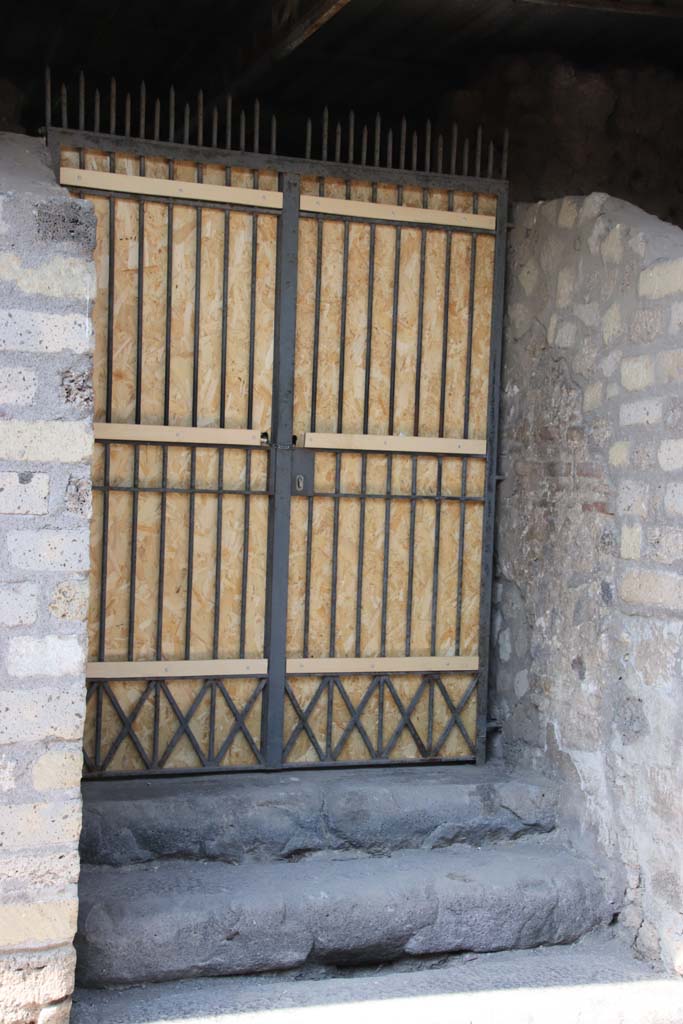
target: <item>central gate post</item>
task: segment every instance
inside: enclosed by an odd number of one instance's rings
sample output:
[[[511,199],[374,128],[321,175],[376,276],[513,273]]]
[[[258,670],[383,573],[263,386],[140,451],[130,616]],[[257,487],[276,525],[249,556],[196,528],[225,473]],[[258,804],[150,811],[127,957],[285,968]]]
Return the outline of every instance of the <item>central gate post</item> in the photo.
[[[286,674],[286,643],[290,523],[294,372],[297,293],[300,181],[298,175],[282,174],[280,185],[283,196],[283,206],[278,228],[273,385],[271,456],[269,465],[271,494],[268,539],[267,587],[265,632],[265,652],[269,665],[266,693],[266,712],[263,718],[265,733],[263,740],[266,767],[279,768],[282,764],[284,706]]]

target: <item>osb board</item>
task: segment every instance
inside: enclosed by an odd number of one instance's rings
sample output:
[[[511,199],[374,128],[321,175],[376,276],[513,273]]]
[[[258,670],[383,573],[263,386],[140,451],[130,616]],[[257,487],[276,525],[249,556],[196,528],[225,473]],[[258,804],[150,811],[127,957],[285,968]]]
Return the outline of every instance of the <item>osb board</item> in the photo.
[[[462,473],[466,465],[465,496],[483,499],[485,471],[483,460],[461,458],[318,452],[315,457],[315,491],[334,493],[337,489],[351,497],[293,498],[291,517],[287,654],[291,657],[342,657],[477,655],[478,647],[483,517],[483,501],[429,501],[436,493],[441,464],[441,495],[461,497]],[[310,544],[310,583],[308,647],[304,646],[307,564]],[[365,510],[354,495],[361,492],[363,459],[366,465],[365,488]],[[411,494],[414,473],[416,494],[427,496],[413,501],[395,496]],[[409,590],[412,594],[409,650],[407,647]],[[413,553],[412,584],[409,555],[413,509],[412,542]],[[333,595],[333,568],[336,549],[337,564],[336,591]],[[361,519],[363,515],[363,558],[359,559]],[[389,472],[391,500],[388,519],[386,496]],[[461,528],[463,532],[462,565],[458,560]],[[461,586],[461,610],[458,624],[458,590]],[[382,612],[387,626],[382,646]],[[362,575],[358,615],[358,574]],[[384,605],[384,574],[388,577]],[[385,560],[385,540],[388,536],[388,556]],[[335,618],[332,642],[331,631],[333,609]],[[359,638],[356,631],[357,619],[361,622]],[[435,566],[438,570],[436,590],[434,586]],[[309,507],[312,511],[309,535]]]
[[[360,720],[371,743],[380,756],[392,760],[420,760],[423,756],[408,728],[402,727],[390,754],[383,754],[380,748],[386,748],[401,724],[401,710],[388,690],[384,691],[383,718],[381,744],[379,734],[379,690],[375,689],[365,705]],[[307,723],[327,760],[331,753],[325,748],[330,694],[332,694],[332,716],[331,752],[335,749],[350,721],[350,712],[341,694],[328,683],[307,717]],[[358,728],[354,726],[336,757],[338,762],[369,761],[371,754]],[[426,687],[409,718],[425,747],[429,750],[429,689]],[[390,678],[405,713],[420,686],[423,677],[416,674],[397,674]],[[472,757],[471,750],[455,724],[438,752],[440,759],[467,759]],[[288,681],[297,702],[303,711],[307,709],[321,682],[319,677],[290,677]],[[287,756],[287,763],[314,763],[320,759],[305,730],[301,730]],[[450,719],[450,710],[438,688],[433,688],[433,720],[432,743],[437,744]],[[358,707],[372,682],[370,675],[342,676],[341,681],[353,708]],[[472,676],[448,673],[440,675],[442,682],[453,704],[457,706],[472,681]],[[473,743],[476,733],[477,694],[474,690],[461,714],[462,724]],[[299,724],[299,718],[291,701],[286,698],[284,722],[285,746]]]
[[[138,485],[152,490],[138,492],[133,645],[129,651],[133,518],[136,500],[130,491],[109,490],[109,524],[106,559],[105,648],[100,652],[100,622],[104,492],[95,489],[91,533],[91,590],[89,632],[90,660],[137,660],[262,657],[264,646],[268,495],[199,493],[190,498],[192,450],[183,446],[167,446],[166,486],[178,490],[165,496],[165,541],[163,561],[161,555],[164,467],[164,445],[138,445]],[[268,453],[261,450],[198,448],[195,455],[195,488],[211,490],[266,490]],[[135,480],[134,444],[110,444],[109,487],[130,487]],[[186,647],[187,587],[190,550],[190,506],[194,505],[190,634],[188,651]],[[103,484],[105,467],[104,445],[97,443],[93,468],[94,485]],[[216,604],[216,579],[220,552],[219,600]],[[162,591],[162,622],[157,621],[160,586]],[[245,590],[245,617],[241,620],[242,586]],[[245,546],[248,554],[244,581],[243,560]],[[240,650],[240,630],[243,628],[244,650]],[[217,644],[213,644],[218,609]]]
[[[295,384],[294,432],[319,431],[362,434],[367,412],[367,433],[436,436],[440,431],[440,408],[444,396],[444,436],[485,439],[493,285],[494,237],[453,231],[363,223],[305,217],[300,221]],[[324,195],[422,207],[425,197],[423,189],[379,185],[374,194],[368,182],[343,183],[326,178],[322,186]],[[429,208],[448,209],[448,192],[432,189],[425,198]],[[469,418],[465,423],[466,368],[470,327],[472,335]],[[453,210],[472,212],[473,195],[454,192],[451,201]],[[478,212],[496,214],[496,198],[484,195],[478,199]],[[391,361],[393,343],[396,347],[394,408],[391,416]],[[319,193],[320,182],[303,178],[302,192]],[[416,418],[416,380],[419,375],[419,413]],[[470,289],[473,258],[475,263],[474,288]],[[313,370],[317,340],[317,374]]]
[[[258,214],[117,197],[92,196],[97,222],[96,266],[98,286],[93,312],[95,336],[95,420],[106,420],[107,370],[107,340],[111,313],[112,348],[111,421],[134,422],[136,418],[137,376],[140,380],[140,423],[164,423],[164,389],[169,388],[168,422],[175,425],[192,425],[195,330],[198,340],[196,425],[220,427],[222,338],[224,323],[226,337],[225,426],[269,430],[271,417],[277,217],[267,213]],[[276,172],[256,172],[183,162],[117,154],[111,161],[107,154],[86,151],[83,157],[84,168],[187,180],[236,185],[270,190],[278,188]],[[110,241],[113,229],[114,297],[108,296]],[[79,153],[63,149],[62,164],[78,167]],[[141,320],[141,360],[138,368],[138,316]],[[253,337],[253,375],[250,381],[250,343]],[[167,332],[171,358],[166,357]],[[140,272],[140,238],[143,264]]]
[[[161,759],[180,728],[180,723],[171,703],[160,684],[150,684],[145,680],[114,681],[108,686],[124,714],[129,717],[138,708],[132,728],[136,738],[151,762],[156,752]],[[121,719],[101,684],[93,684],[87,706],[84,741],[85,754],[99,767],[108,757],[113,745],[117,743],[123,728]],[[186,715],[197,701],[189,722],[189,728],[205,758],[209,757],[212,697],[209,687],[200,699],[204,679],[175,679],[164,684],[181,714]],[[146,766],[132,739],[127,735],[106,765],[106,772],[137,772],[145,770]],[[162,766],[164,770],[200,769],[201,760],[187,735],[181,729],[179,738]],[[217,755],[235,723],[234,717],[220,692],[216,687],[215,702],[213,754]],[[258,762],[243,732],[239,729],[219,764],[226,765],[247,766]],[[256,679],[222,679],[223,685],[240,713],[247,707],[257,684]],[[246,715],[245,724],[256,746],[260,749],[262,694],[257,697]],[[99,752],[96,748],[98,687],[102,687]],[[154,738],[154,722],[158,713],[156,748]]]

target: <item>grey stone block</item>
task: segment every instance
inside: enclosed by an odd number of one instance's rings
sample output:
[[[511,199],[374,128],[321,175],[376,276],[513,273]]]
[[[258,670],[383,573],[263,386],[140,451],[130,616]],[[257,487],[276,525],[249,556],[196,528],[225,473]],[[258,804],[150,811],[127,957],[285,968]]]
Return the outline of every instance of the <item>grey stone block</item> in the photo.
[[[618,895],[598,877],[592,865],[545,838],[478,849],[465,846],[450,850],[403,851],[384,858],[325,854],[296,862],[230,865],[218,862],[167,861],[121,868],[85,866],[81,875],[79,932],[77,938],[80,983],[97,986],[287,969],[306,963],[353,964],[394,960],[402,956],[441,953],[463,950],[488,951],[570,942],[612,917],[618,907]]]
[[[555,822],[555,793],[551,783],[519,774],[513,778],[494,767],[447,766],[439,767],[364,769],[177,779],[138,780],[85,784],[81,855],[86,863],[121,865],[168,857],[215,859],[237,864],[245,860],[295,859],[312,852],[324,850],[359,850],[377,854],[408,848],[436,848],[464,842],[477,844],[553,830]]]

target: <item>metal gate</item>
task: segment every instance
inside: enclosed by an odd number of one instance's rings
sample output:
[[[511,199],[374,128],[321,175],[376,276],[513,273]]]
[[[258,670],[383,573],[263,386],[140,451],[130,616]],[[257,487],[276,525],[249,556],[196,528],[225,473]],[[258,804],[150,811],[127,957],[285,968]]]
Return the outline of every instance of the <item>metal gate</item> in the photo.
[[[97,218],[95,329],[95,438],[90,635],[85,752],[86,776],[478,759],[484,757],[501,323],[507,184],[493,177],[493,147],[483,178],[481,133],[472,155],[453,138],[449,173],[445,173],[442,141],[424,140],[424,169],[418,170],[417,138],[374,130],[374,159],[368,164],[368,131],[336,127],[334,160],[328,160],[328,123],[324,118],[320,161],[312,159],[309,126],[305,159],[275,156],[274,121],[269,154],[260,153],[259,110],[254,111],[252,151],[247,151],[245,114],[239,120],[239,150],[233,149],[231,103],[227,107],[220,149],[218,111],[211,118],[211,146],[204,146],[204,110],[199,102],[191,146],[189,109],[177,144],[174,103],[169,104],[169,142],[160,142],[160,104],[154,108],[154,139],[145,139],[148,118],[142,92],[137,139],[131,137],[131,99],[125,102],[124,135],[117,135],[115,85],[110,98],[108,133],[101,132],[99,93],[93,100],[94,131],[85,131],[85,92],[81,81],[77,131],[69,129],[65,90],[61,95],[62,128],[48,128],[48,139],[63,185],[93,201]]]

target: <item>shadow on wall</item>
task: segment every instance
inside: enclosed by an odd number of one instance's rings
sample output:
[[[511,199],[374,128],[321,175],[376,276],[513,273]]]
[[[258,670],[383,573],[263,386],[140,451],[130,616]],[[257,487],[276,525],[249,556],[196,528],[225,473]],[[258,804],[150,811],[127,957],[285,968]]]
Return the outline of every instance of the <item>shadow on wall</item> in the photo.
[[[651,67],[590,70],[573,65],[552,54],[496,57],[471,75],[469,87],[452,93],[445,101],[444,113],[467,126],[482,121],[495,137],[507,126],[511,132],[510,169],[513,201],[534,201],[600,191],[629,201],[663,219],[683,227],[683,138],[679,130],[683,115],[683,79],[672,72]]]

